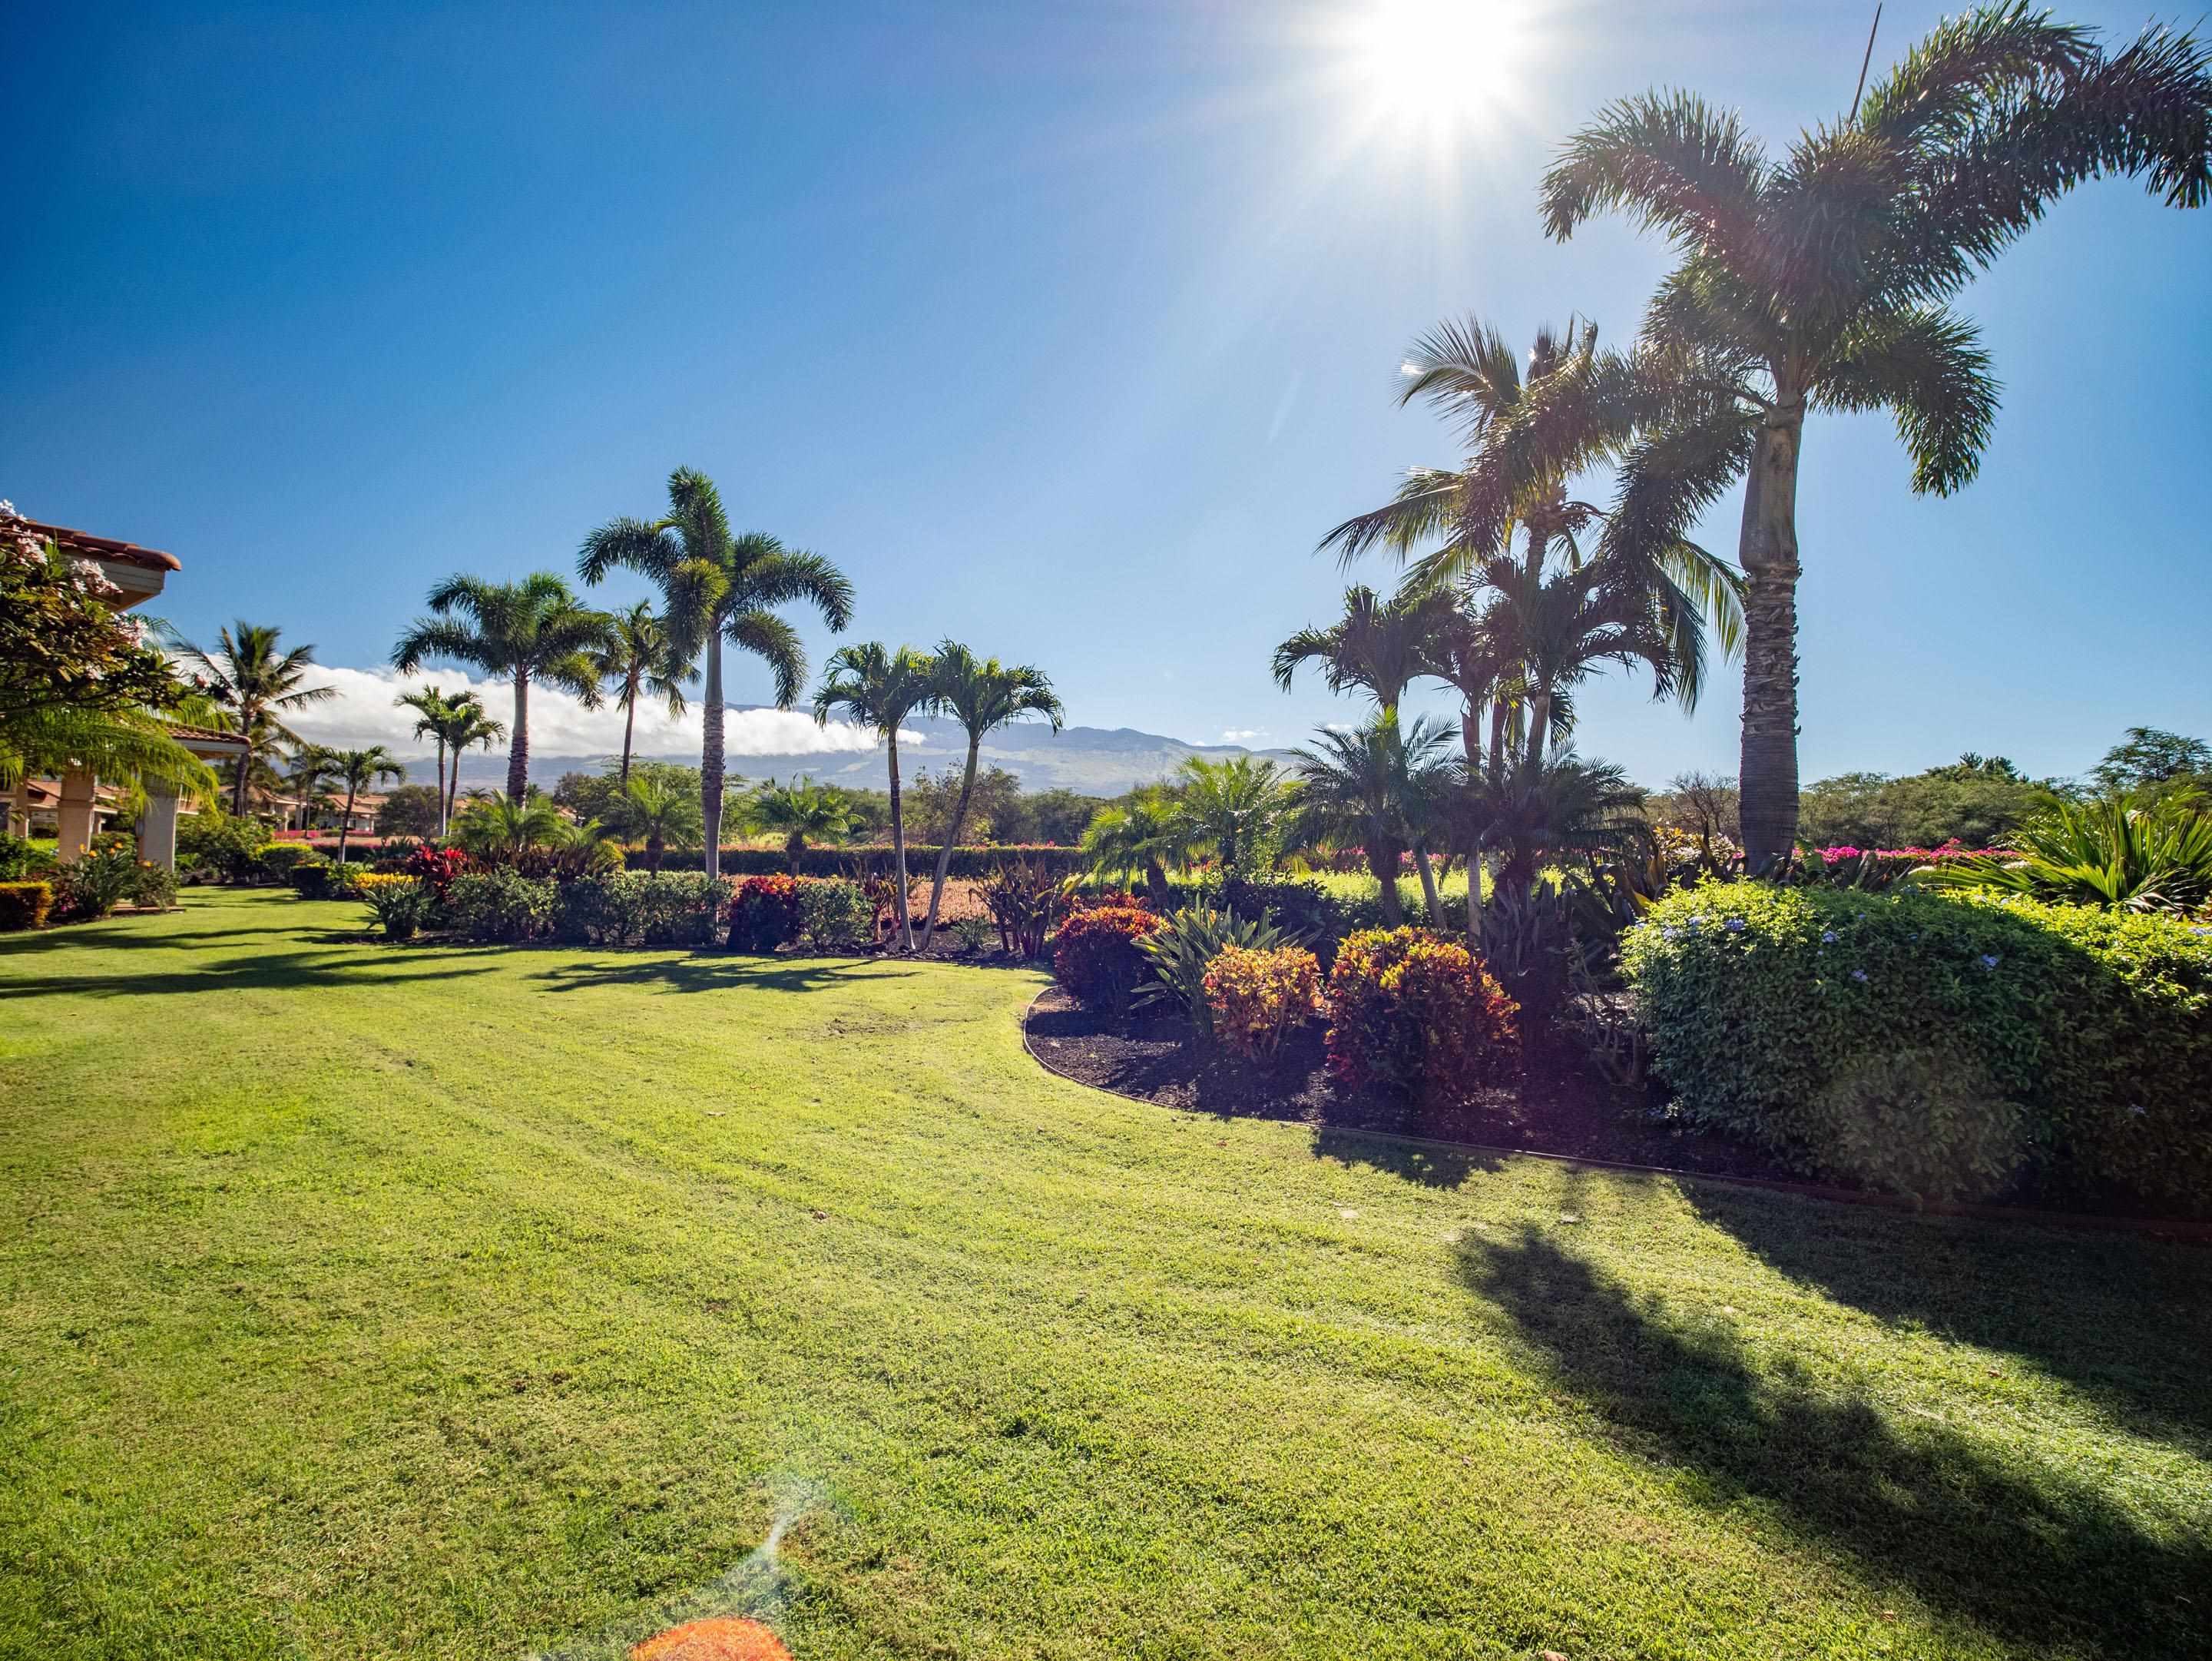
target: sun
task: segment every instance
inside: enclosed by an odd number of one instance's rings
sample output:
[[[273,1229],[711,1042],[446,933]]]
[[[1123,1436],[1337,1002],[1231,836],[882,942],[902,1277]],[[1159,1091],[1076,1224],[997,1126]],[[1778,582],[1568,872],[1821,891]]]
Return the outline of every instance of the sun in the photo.
[[[1527,64],[1526,4],[1511,0],[1363,0],[1342,25],[1349,65],[1376,115],[1399,124],[1431,128],[1479,125],[1501,97],[1510,97],[1516,78]]]

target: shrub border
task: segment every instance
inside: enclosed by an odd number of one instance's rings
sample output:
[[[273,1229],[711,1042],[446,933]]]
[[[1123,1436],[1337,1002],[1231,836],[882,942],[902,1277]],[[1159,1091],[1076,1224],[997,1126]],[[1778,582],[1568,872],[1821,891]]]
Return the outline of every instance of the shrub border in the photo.
[[[1567,1167],[1669,1177],[1682,1182],[1768,1192],[1804,1200],[1856,1206],[1922,1216],[2015,1224],[2079,1232],[2136,1234],[2172,1243],[2212,1246],[2212,1220],[2111,1216],[1968,1202],[1931,1202],[1916,1205],[1910,1199],[1826,1184],[1709,1173],[1345,1127],[1330,1127],[1332,1134],[1453,1153],[1542,1161]],[[1162,1105],[1146,1096],[1091,1083],[1058,1068],[1036,1051],[1030,1041],[1030,1020],[1037,1002],[1057,987],[1048,984],[1037,991],[1018,1016],[1024,1050],[1043,1071],[1072,1085],[1158,1109]],[[1189,1110],[1166,1107],[1170,1113]]]

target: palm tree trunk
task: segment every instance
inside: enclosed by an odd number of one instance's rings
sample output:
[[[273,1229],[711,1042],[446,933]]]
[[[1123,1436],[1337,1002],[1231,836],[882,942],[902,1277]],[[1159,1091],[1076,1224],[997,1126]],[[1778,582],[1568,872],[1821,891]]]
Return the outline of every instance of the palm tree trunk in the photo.
[[[1152,901],[1153,909],[1158,915],[1166,916],[1170,901],[1168,877],[1163,864],[1158,857],[1147,857],[1146,864],[1147,897]]]
[[[1424,894],[1426,909],[1431,926],[1440,931],[1443,927],[1443,912],[1437,885],[1425,845],[1417,842],[1413,850],[1416,868]]]
[[[980,733],[970,732],[962,789],[957,800],[955,812],[938,858],[934,872],[931,900],[921,946],[926,951],[933,936],[955,845],[958,843],[979,763]]]
[[[234,787],[232,811],[234,817],[243,817],[246,812],[251,757],[251,741],[248,734],[248,753],[240,755],[237,761]],[[241,735],[246,735],[246,728],[241,720]]]
[[[896,721],[890,727],[888,770],[891,824],[894,848],[895,882],[898,914],[898,936],[901,950],[911,954],[915,948],[911,922],[896,727]]]
[[[626,689],[627,693],[625,726],[619,776],[619,784],[625,788],[630,776],[635,705],[638,688],[633,681]]]
[[[719,878],[725,767],[725,726],[720,618],[715,618],[705,647],[702,727],[702,806],[704,837],[703,869],[709,879]]]
[[[446,743],[441,733],[437,739],[438,837],[442,843],[448,830],[446,760]],[[458,761],[456,757],[454,765],[457,772]]]
[[[1795,509],[1803,410],[1801,399],[1778,405],[1762,428],[1747,487],[1738,553],[1746,579],[1743,711],[1740,775],[1740,812],[1748,874],[1765,873],[1786,861],[1794,849],[1798,812],[1796,611],[1796,588],[1800,572]]]
[[[1382,843],[1381,838],[1375,838],[1378,845],[1368,849],[1370,869],[1379,884],[1379,900],[1386,924],[1393,928],[1401,926],[1404,918],[1397,884],[1400,849],[1393,843]]]
[[[514,677],[514,719],[511,739],[507,789],[511,800],[520,803],[527,797],[529,747],[528,722],[528,672],[518,670]]]
[[[1510,714],[1510,708],[1505,699],[1501,697],[1492,702],[1491,715],[1491,739],[1489,756],[1489,767],[1492,782],[1494,785],[1502,780],[1504,762],[1506,748],[1506,733]]]
[[[356,787],[349,780],[343,815],[339,829],[338,864],[342,867],[345,866],[351,816],[354,809],[356,796]]]
[[[1549,728],[1552,699],[1549,691],[1537,691],[1530,700],[1531,712],[1526,751],[1527,764],[1532,769],[1541,764]]]
[[[1483,759],[1479,709],[1471,700],[1463,704],[1461,723],[1468,779],[1471,786],[1480,776]],[[1471,843],[1467,859],[1468,883],[1467,904],[1469,945],[1479,939],[1481,909],[1481,859]]]

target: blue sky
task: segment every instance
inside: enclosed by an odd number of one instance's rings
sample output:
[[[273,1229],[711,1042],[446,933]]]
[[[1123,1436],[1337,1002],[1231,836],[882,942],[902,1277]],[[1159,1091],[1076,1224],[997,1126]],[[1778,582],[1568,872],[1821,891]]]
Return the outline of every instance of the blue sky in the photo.
[[[1282,696],[1266,672],[1274,641],[1332,612],[1346,577],[1311,550],[1330,524],[1386,496],[1403,466],[1454,459],[1440,425],[1393,405],[1395,368],[1411,338],[1443,314],[1474,311],[1518,338],[1579,312],[1626,340],[1664,253],[1610,222],[1558,247],[1539,233],[1534,188],[1556,142],[1607,98],[1668,82],[1738,106],[1775,143],[1849,102],[1870,4],[1478,4],[1440,97],[1437,53],[1376,58],[1358,28],[1368,3],[1069,3],[1048,6],[30,8],[15,17],[0,78],[0,142],[13,256],[0,274],[0,491],[33,515],[167,548],[185,562],[164,611],[196,637],[234,616],[278,624],[332,665],[374,666],[438,576],[572,569],[578,540],[608,516],[654,512],[674,465],[714,474],[737,519],[836,558],[859,587],[854,636],[928,642],[945,634],[1047,669],[1078,722],[1277,745],[1355,712],[1312,686]],[[2080,772],[2132,722],[2212,735],[2206,440],[2212,429],[2212,215],[2172,213],[2122,182],[2077,192],[1968,294],[2007,389],[1981,479],[1951,500],[1916,499],[1886,423],[1818,417],[1808,434],[1802,504],[1805,774],[1916,769],[1976,748],[2044,772]],[[1736,685],[1724,674],[1692,719],[1621,681],[1584,695],[1583,745],[1653,783],[1686,766],[1734,770]],[[1876,68],[1942,11],[1909,0],[1886,10]],[[2065,15],[2118,32],[2141,24],[2135,7],[2076,4]],[[732,699],[765,698],[765,677],[738,665]],[[1707,539],[1733,551],[1733,500]]]

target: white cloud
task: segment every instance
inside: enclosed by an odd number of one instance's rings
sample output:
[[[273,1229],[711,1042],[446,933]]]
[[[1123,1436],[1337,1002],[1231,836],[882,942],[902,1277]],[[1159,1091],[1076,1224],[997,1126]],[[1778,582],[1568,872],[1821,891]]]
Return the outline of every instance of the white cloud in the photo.
[[[1249,728],[1231,728],[1222,731],[1221,740],[1224,744],[1247,745],[1267,736],[1269,729]]]
[[[392,670],[323,666],[315,672],[319,683],[337,688],[337,697],[296,711],[286,723],[310,742],[348,749],[381,743],[402,757],[430,754],[428,742],[413,737],[415,713],[395,703],[399,694],[434,684],[449,694],[469,689],[477,693],[494,718],[511,724],[514,701],[510,683],[476,679],[453,670],[426,670],[404,675]],[[726,715],[726,745],[732,756],[785,756],[830,752],[867,752],[880,742],[872,731],[840,721],[820,726],[805,711],[734,707]],[[530,735],[532,752],[550,756],[611,755],[621,748],[624,716],[611,701],[591,711],[570,693],[534,684],[530,692]],[[695,699],[683,717],[671,718],[663,705],[640,703],[633,746],[642,754],[696,754],[701,745],[701,709]]]

